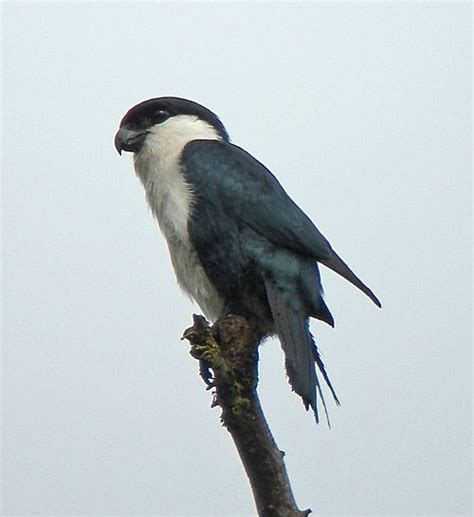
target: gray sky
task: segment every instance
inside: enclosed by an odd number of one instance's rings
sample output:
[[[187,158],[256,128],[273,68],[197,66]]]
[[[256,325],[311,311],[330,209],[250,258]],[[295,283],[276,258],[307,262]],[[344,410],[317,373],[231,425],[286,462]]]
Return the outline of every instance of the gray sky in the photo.
[[[470,237],[470,3],[172,3],[3,3],[3,18],[3,502],[3,514],[60,514],[246,515],[254,513],[253,499],[234,447],[198,375],[197,364],[179,338],[196,310],[176,286],[165,243],[145,204],[141,185],[133,174],[130,156],[119,158],[113,147],[113,135],[124,112],[140,100],[161,95],[179,95],[201,102],[220,115],[233,140],[266,164],[349,264],[383,301],[382,311],[332,272],[322,271],[327,301],[336,319],[335,331],[314,321],[312,327],[343,406],[329,405],[333,428],[317,425],[287,384],[279,343],[269,340],[262,349],[259,394],[277,442],[286,453],[288,471],[299,507],[310,507],[319,515],[470,515],[471,453]]]

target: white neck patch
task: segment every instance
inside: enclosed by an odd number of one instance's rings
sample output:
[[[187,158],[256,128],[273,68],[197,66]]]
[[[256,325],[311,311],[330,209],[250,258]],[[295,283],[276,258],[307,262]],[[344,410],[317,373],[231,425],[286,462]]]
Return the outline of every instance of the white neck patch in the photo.
[[[187,235],[187,223],[192,203],[192,193],[191,188],[186,182],[181,170],[180,160],[182,151],[186,144],[193,140],[199,139],[220,140],[220,135],[211,125],[195,116],[187,115],[178,115],[152,127],[139,153],[134,154],[135,171],[144,185],[149,205],[158,221],[162,230],[167,238],[172,237],[171,232],[172,228],[183,238]]]
[[[173,266],[180,286],[198,303],[209,318],[214,319],[218,316],[222,307],[222,303],[202,267],[190,241],[188,231],[188,222],[193,206],[193,195],[192,188],[186,181],[181,169],[181,154],[186,144],[193,140],[201,139],[210,140],[223,140],[216,129],[206,122],[193,115],[178,115],[152,127],[140,151],[134,155],[135,170],[145,189],[147,201],[167,241]]]
[[[134,155],[135,167],[136,171],[146,188],[146,183],[150,176],[155,176],[158,167],[162,173],[164,168],[170,173],[170,169],[174,169],[184,147],[188,142],[198,139],[221,140],[222,138],[213,126],[193,115],[178,115],[167,120],[150,128],[149,133],[139,153]]]

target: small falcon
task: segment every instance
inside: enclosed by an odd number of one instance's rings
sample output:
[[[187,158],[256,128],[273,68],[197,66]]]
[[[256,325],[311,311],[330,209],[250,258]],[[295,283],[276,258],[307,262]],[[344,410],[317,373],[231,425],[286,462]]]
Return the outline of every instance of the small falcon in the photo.
[[[260,339],[277,334],[284,352],[287,375],[294,391],[301,396],[307,409],[311,406],[318,421],[317,394],[326,408],[316,368],[320,371],[335,399],[339,403],[309,329],[309,317],[316,318],[334,327],[334,320],[324,300],[318,263],[336,272],[363,292],[380,308],[379,300],[338,255],[308,217],[292,200],[269,170],[246,151],[230,142],[228,134],[220,119],[211,111],[195,102],[177,97],[160,97],[144,101],[131,108],[124,116],[115,137],[115,147],[120,154],[124,151],[133,153],[134,168],[144,187],[147,201],[167,241],[172,262],[179,285],[195,301],[210,320],[214,321],[231,313],[251,318],[256,322]]]

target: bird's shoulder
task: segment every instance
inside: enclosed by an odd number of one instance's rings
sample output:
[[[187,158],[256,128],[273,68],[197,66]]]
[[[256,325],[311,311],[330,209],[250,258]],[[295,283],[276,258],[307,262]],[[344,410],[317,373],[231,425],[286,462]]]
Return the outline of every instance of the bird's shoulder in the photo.
[[[225,212],[246,224],[261,235],[278,244],[317,258],[329,256],[331,250],[330,245],[303,211],[293,202],[274,175],[260,162],[244,149],[228,142],[216,140],[193,140],[183,148],[182,161],[186,177],[200,197],[208,200],[215,206],[225,207]]]
[[[182,161],[189,174],[198,179],[198,175],[207,174],[212,174],[221,176],[222,180],[242,178],[244,182],[253,182],[258,183],[260,187],[268,186],[278,189],[283,190],[277,180],[269,170],[260,162],[249,153],[242,148],[232,143],[220,140],[192,140],[183,148],[182,157]]]

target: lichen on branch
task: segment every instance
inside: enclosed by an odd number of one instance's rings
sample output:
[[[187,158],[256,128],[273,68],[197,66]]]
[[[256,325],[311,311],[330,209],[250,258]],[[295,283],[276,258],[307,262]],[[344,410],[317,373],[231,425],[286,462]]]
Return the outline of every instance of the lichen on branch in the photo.
[[[311,511],[298,509],[292,493],[283,458],[284,454],[278,449],[267,423],[257,394],[258,376],[258,348],[260,340],[252,322],[240,316],[231,314],[221,319],[211,327],[204,317],[193,315],[194,325],[184,331],[183,339],[187,339],[191,345],[190,354],[199,361],[201,375],[208,386],[213,388],[215,397],[213,406],[218,405],[222,408],[221,421],[231,434],[249,479],[259,515],[267,517],[288,516],[292,517],[308,515]]]

